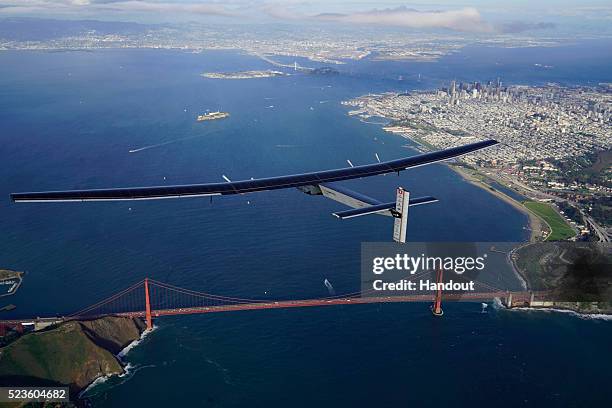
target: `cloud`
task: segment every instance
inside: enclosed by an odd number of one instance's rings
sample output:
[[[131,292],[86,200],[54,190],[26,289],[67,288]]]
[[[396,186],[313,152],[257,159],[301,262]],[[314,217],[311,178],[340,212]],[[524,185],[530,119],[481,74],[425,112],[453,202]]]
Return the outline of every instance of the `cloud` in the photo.
[[[309,17],[307,15],[297,12],[285,4],[277,3],[267,3],[261,6],[261,10],[270,17],[275,19],[286,20],[291,20],[306,19]]]
[[[525,31],[540,30],[552,29],[556,28],[556,24],[552,23],[541,22],[537,23],[529,23],[516,21],[514,22],[504,23],[496,26],[496,31],[503,33],[520,33]]]
[[[476,8],[469,7],[457,9],[425,11],[402,7],[353,12],[308,14],[298,11],[304,7],[310,7],[308,2],[304,0],[262,1],[254,0],[74,0],[0,0],[0,14],[66,14],[92,16],[102,13],[121,14],[169,17],[173,15],[202,16],[221,16],[255,20],[263,14],[275,20],[312,22],[314,21],[353,24],[363,24],[420,29],[445,29],[460,32],[502,34],[555,28],[553,23],[529,23],[520,21],[492,24],[485,20]]]
[[[235,16],[237,15],[235,11],[226,7],[222,4],[215,2],[181,2],[138,0],[18,0],[0,0],[0,13],[5,12],[18,13],[41,12],[79,12],[88,11],[92,12],[101,11],[131,12],[148,13],[176,13],[200,15]]]
[[[403,7],[399,7],[394,9],[376,10],[368,12],[360,12],[344,15],[320,15],[319,18],[343,22],[370,24],[375,24],[415,28],[440,28],[458,31],[475,32],[484,32],[491,31],[492,27],[482,19],[479,12],[474,8],[465,8],[456,10],[436,11],[420,11]]]
[[[592,6],[590,7],[559,8],[547,10],[548,14],[556,15],[566,17],[578,18],[585,19],[589,19],[612,20],[612,6],[604,6],[596,7]]]
[[[369,11],[348,13],[323,13],[312,16],[304,15],[277,4],[272,4],[263,9],[271,17],[283,19],[306,19],[357,24],[369,24],[424,29],[446,29],[464,32],[493,32],[495,28],[482,19],[477,9],[473,8],[465,8],[453,10],[435,11],[421,11],[404,7],[400,7],[388,9],[377,9]]]
[[[153,2],[141,0],[134,0],[130,1],[108,1],[96,2],[94,7],[100,9],[121,11],[142,12],[175,13],[198,14],[228,16],[236,16],[235,12],[219,4],[207,3],[185,3],[163,2]]]
[[[469,7],[454,10],[432,11],[421,11],[403,6],[401,7],[349,13],[322,13],[315,15],[308,15],[298,12],[279,3],[269,3],[261,9],[272,18],[287,20],[313,20],[354,24],[365,24],[412,28],[417,29],[446,29],[461,32],[484,33],[498,34],[503,33],[516,33],[533,30],[552,29],[557,26],[552,23],[532,23],[517,21],[495,24],[491,24],[485,20],[477,9]]]

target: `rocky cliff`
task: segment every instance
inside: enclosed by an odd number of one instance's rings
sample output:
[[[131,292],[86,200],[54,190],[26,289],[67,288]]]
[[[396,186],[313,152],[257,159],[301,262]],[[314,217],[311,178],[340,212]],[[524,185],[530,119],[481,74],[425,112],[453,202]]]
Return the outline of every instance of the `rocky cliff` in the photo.
[[[20,385],[60,385],[69,386],[73,396],[99,377],[120,374],[124,371],[121,363],[115,355],[123,348],[133,341],[139,339],[144,327],[143,321],[137,319],[109,316],[93,320],[83,321],[69,321],[47,330],[26,334],[0,350],[0,376],[3,384]]]

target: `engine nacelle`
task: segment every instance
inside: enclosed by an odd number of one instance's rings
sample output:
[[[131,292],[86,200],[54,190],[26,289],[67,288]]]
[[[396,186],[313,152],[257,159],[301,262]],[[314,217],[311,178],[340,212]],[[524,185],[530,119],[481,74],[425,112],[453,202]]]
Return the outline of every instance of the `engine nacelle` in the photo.
[[[323,195],[323,193],[319,185],[307,185],[305,186],[301,186],[295,187],[299,190],[306,194],[311,195]]]

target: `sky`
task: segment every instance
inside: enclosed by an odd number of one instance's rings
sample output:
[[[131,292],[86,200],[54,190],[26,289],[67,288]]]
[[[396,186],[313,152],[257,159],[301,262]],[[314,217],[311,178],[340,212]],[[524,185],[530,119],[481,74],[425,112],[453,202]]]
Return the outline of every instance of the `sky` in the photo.
[[[539,30],[553,30],[559,26],[612,25],[612,0],[515,0],[511,1],[487,0],[436,0],[432,2],[409,2],[394,0],[233,0],[0,0],[0,18],[13,17],[39,17],[67,19],[94,19],[143,22],[209,21],[252,22],[315,22],[340,23],[352,25],[375,25],[421,29],[441,29],[459,32],[490,33],[514,33]]]

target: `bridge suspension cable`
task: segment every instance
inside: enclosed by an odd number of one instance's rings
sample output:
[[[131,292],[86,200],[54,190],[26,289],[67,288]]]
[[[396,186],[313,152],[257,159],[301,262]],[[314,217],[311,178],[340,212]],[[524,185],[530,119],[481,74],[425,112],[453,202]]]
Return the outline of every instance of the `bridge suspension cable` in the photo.
[[[88,315],[91,311],[102,308],[108,305],[112,302],[117,300],[134,290],[142,287],[144,280],[141,280],[136,283],[125,289],[113,295],[87,307],[69,315],[66,317],[72,318],[72,317]]]
[[[295,300],[279,300],[246,298],[218,295],[186,288],[148,278],[141,280],[121,291],[67,316],[66,319],[89,317],[113,314],[128,316],[142,316],[146,318],[148,327],[151,327],[151,318],[155,316],[174,314],[203,313],[219,311],[263,309],[286,307],[301,307],[333,304],[390,302],[425,301],[434,298],[432,294],[424,293],[409,295],[401,295],[396,297],[372,296],[376,291],[373,287],[365,290],[311,299]],[[485,288],[486,292],[452,293],[439,294],[438,302],[443,299],[459,300],[463,298],[471,300],[489,298],[515,294],[521,300],[534,295],[527,292],[512,292],[500,289],[490,284],[472,279],[478,287]],[[432,273],[432,271],[423,271],[417,274],[408,274],[404,279],[415,280]],[[452,279],[467,281],[469,277],[456,274],[451,274]],[[438,274],[436,281],[441,278]]]

